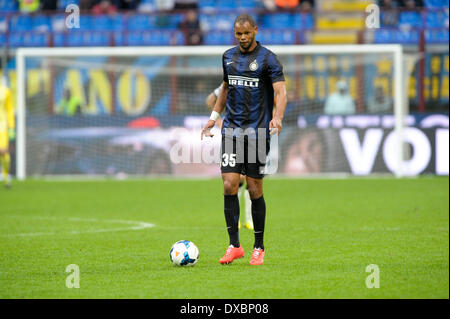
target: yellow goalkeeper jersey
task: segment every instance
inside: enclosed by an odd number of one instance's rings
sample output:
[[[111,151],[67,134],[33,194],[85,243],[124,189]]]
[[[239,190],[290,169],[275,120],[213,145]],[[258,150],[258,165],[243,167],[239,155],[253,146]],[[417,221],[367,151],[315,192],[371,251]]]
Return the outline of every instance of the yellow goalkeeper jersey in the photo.
[[[14,129],[15,127],[14,109],[13,108],[10,89],[4,85],[0,84],[0,131],[10,129]]]

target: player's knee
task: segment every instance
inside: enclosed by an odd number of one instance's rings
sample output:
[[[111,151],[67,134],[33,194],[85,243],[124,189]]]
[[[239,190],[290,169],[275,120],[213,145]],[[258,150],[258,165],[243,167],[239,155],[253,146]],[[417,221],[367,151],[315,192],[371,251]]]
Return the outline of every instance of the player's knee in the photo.
[[[238,190],[239,184],[234,182],[235,181],[225,179],[223,182],[224,188],[224,194],[227,195],[232,195],[237,194]]]
[[[251,198],[251,199],[255,199],[260,198],[263,194],[262,185],[257,184],[253,183],[248,183],[248,188],[249,194]]]

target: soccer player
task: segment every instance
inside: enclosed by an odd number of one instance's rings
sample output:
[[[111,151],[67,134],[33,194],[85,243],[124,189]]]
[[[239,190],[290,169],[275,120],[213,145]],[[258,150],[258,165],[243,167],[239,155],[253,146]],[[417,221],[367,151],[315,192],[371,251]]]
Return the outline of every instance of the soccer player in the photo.
[[[11,180],[9,176],[10,162],[9,144],[9,140],[15,139],[15,127],[14,110],[12,106],[11,95],[9,88],[6,85],[6,78],[3,76],[0,80],[0,159],[2,175],[5,187],[7,188],[11,188]]]
[[[244,192],[245,216],[245,222],[244,226],[246,229],[253,230],[254,228],[252,219],[251,208],[251,201],[248,189],[248,187],[244,188],[245,176],[244,174],[240,174],[240,181],[238,191],[238,198],[239,200]],[[222,83],[221,85],[208,95],[205,102],[211,112],[217,100],[219,94],[222,87]],[[216,122],[216,123],[220,128],[221,124],[221,120],[219,117]],[[241,223],[239,218],[238,228],[241,229]]]
[[[221,170],[224,189],[224,212],[230,243],[223,258],[218,261],[222,264],[227,264],[244,256],[244,251],[239,241],[238,221],[240,212],[237,194],[238,190],[240,173],[245,170],[247,183],[252,203],[252,212],[255,239],[250,264],[255,265],[262,265],[264,261],[265,249],[263,240],[265,226],[266,206],[263,194],[263,183],[264,171],[260,171],[266,159],[256,155],[256,161],[250,158],[250,153],[252,140],[250,134],[251,130],[260,132],[261,128],[264,132],[264,141],[256,138],[256,147],[259,151],[265,143],[267,156],[269,146],[270,134],[280,134],[287,101],[283,69],[275,54],[260,44],[255,38],[258,30],[251,16],[244,14],[237,17],[234,23],[234,33],[239,45],[228,50],[222,55],[223,77],[223,86],[220,92],[210,118],[203,129],[200,137],[212,136],[211,131],[224,108],[226,108],[226,114],[222,126],[222,155]],[[236,157],[240,152],[242,135],[244,137],[244,161],[236,161]],[[272,115],[274,99],[277,107]],[[230,142],[232,146],[230,152]]]

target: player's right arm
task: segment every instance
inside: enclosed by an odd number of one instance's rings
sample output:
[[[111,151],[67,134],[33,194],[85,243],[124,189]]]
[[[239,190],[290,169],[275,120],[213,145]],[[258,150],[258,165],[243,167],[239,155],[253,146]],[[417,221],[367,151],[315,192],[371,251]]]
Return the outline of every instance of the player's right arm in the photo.
[[[213,107],[214,108],[217,97],[214,92],[211,92],[207,97],[205,102],[209,110],[212,111]]]
[[[210,131],[214,126],[216,122],[226,105],[227,96],[228,92],[228,83],[224,82],[223,81],[222,87],[216,101],[215,105],[214,105],[210,119],[202,130],[201,135],[201,139],[203,139],[203,136],[208,136],[212,137],[213,135]]]

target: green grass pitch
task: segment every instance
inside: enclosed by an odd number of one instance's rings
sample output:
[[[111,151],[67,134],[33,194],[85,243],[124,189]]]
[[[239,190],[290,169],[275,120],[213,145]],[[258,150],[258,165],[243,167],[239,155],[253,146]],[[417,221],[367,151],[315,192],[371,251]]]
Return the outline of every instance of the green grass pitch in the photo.
[[[223,255],[228,243],[223,211],[222,183],[220,179],[203,180],[51,181],[33,180],[15,183],[11,190],[0,188],[0,298],[275,298],[449,298],[449,181],[447,177],[424,177],[413,179],[373,178],[325,179],[288,179],[266,178],[264,187],[267,210],[265,241],[266,249],[265,265],[256,267],[248,265],[254,234],[246,229],[240,229],[240,237],[246,256],[230,265],[220,265],[218,261]],[[168,256],[171,245],[181,239],[191,240],[199,247],[200,257],[196,266],[188,268],[172,266]],[[77,264],[80,270],[80,288],[66,288],[66,266]],[[379,269],[380,288],[366,288],[366,266],[376,264]]]

